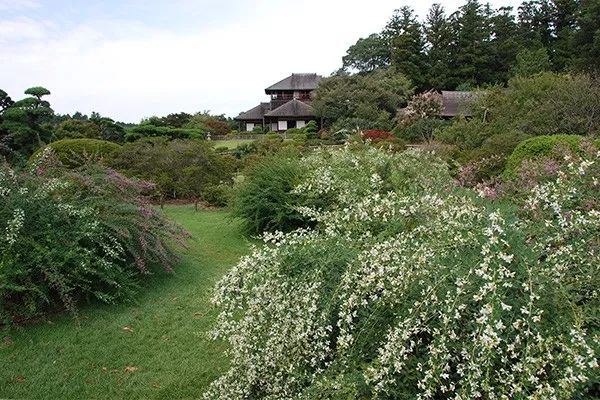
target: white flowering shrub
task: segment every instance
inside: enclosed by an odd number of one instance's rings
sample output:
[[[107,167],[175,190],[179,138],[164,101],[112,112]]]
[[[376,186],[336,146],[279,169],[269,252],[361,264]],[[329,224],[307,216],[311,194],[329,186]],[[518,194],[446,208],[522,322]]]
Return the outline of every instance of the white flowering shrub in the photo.
[[[316,228],[264,235],[264,244],[258,246],[217,284],[213,302],[221,308],[213,337],[229,341],[230,369],[209,387],[205,399],[571,399],[597,395],[598,301],[600,216],[598,157],[573,164],[555,181],[541,184],[530,191],[521,204],[490,203],[471,192],[453,188],[445,166],[426,153],[389,154],[375,148],[356,153],[347,149],[314,153],[304,160],[311,173],[295,190],[308,198],[327,200],[327,207],[303,206],[299,211],[316,222]],[[578,191],[585,180],[586,190]]]
[[[172,247],[183,234],[182,230],[157,213],[139,195],[149,184],[129,180],[115,172],[99,166],[85,166],[78,170],[65,170],[49,151],[40,159],[31,171],[16,171],[5,165],[0,165],[0,323],[9,323],[41,314],[49,309],[75,311],[78,300],[94,298],[107,303],[130,297],[140,282],[140,277],[150,272],[154,265],[161,265],[169,271],[176,257]]]

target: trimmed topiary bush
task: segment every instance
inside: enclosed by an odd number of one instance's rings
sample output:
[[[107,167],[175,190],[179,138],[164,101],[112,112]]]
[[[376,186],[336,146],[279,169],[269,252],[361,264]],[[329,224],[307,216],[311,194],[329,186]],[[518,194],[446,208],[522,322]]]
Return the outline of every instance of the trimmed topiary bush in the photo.
[[[539,160],[545,158],[550,158],[559,159],[563,155],[562,151],[566,150],[575,153],[580,153],[581,149],[581,144],[584,139],[584,136],[574,135],[544,135],[531,138],[524,141],[517,146],[507,160],[505,170],[506,176],[513,176],[521,165],[526,160]]]
[[[103,140],[79,138],[80,139],[65,139],[50,143],[47,147],[51,148],[56,156],[62,164],[68,167],[76,167],[81,165],[90,159],[101,160],[110,155],[122,147],[115,143]],[[33,162],[40,157],[43,151],[41,148],[30,158]]]

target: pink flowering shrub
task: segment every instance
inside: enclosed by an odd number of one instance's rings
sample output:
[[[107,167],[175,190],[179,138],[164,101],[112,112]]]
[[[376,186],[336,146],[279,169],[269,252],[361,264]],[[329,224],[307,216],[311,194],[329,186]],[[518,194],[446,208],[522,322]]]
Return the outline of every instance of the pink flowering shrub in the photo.
[[[152,189],[148,183],[131,180],[109,169],[96,165],[87,165],[75,170],[66,170],[48,150],[29,171],[17,172],[5,165],[0,168],[0,290],[0,319],[5,323],[38,315],[49,309],[65,309],[75,312],[78,301],[91,298],[106,302],[130,298],[141,282],[141,278],[159,265],[170,272],[176,259],[173,248],[186,234],[146,203],[140,193]]]
[[[289,233],[273,232],[264,235],[264,245],[258,246],[218,283],[212,300],[221,310],[213,334],[229,343],[230,368],[205,393],[205,399],[538,399],[569,399],[597,397],[599,333],[598,315],[600,276],[600,203],[600,155],[596,154],[564,164],[555,176],[526,189],[508,208],[504,203],[491,203],[462,188],[455,188],[444,164],[424,152],[410,150],[398,155],[369,147],[361,152],[345,149],[311,154],[303,160],[309,172],[294,190],[310,198],[328,199],[328,207],[302,206],[297,210],[315,223],[315,228],[303,228]]]

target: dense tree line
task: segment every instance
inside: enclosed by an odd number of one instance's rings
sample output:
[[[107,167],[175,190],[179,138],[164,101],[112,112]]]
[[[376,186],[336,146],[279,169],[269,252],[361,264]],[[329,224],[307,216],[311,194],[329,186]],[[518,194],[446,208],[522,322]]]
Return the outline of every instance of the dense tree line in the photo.
[[[523,2],[517,11],[510,7],[503,7],[496,9],[477,0],[469,0],[455,12],[450,14],[439,4],[433,4],[424,19],[420,20],[411,8],[407,6],[397,9],[382,31],[360,39],[349,48],[344,58],[342,71],[366,73],[382,68],[391,67],[407,76],[419,89],[454,89],[506,82],[515,73],[534,73],[548,70],[557,72],[570,71],[597,72],[600,67],[600,0],[535,0]]]

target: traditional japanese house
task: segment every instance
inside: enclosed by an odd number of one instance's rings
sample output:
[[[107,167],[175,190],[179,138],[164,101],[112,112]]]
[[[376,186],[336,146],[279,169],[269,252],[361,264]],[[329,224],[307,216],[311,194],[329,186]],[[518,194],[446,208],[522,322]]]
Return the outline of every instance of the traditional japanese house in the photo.
[[[291,128],[303,128],[308,121],[317,119],[311,104],[315,89],[322,77],[314,73],[306,74],[295,73],[265,89],[265,93],[270,96],[270,102],[261,103],[257,106],[245,112],[240,113],[235,119],[240,122],[241,131],[252,131],[257,125],[272,131],[281,132]]]

